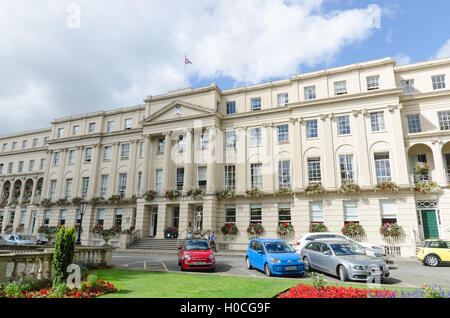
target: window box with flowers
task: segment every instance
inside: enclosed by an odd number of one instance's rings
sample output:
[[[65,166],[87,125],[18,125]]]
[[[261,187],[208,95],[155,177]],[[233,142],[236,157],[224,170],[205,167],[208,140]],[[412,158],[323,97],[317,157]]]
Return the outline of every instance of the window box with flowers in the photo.
[[[107,201],[102,198],[98,197],[93,197],[95,198],[92,198],[89,202],[92,206],[103,205],[107,204]]]
[[[245,192],[245,197],[252,199],[259,198],[263,197],[264,196],[264,192],[257,188],[253,188],[255,189],[247,190]]]
[[[420,181],[415,183],[415,191],[420,193],[427,194],[438,194],[442,191],[439,185],[434,182],[426,181]]]
[[[19,201],[18,200],[14,200],[8,205],[13,208],[14,208],[19,205]]]
[[[43,234],[44,234],[50,238],[52,238],[56,237],[57,234],[59,230],[60,229],[56,226],[48,226],[47,224],[43,224],[38,230],[38,233]]]
[[[429,164],[426,162],[417,162],[416,165],[416,171],[420,174],[425,175],[423,174],[428,174],[430,167],[429,169]]]
[[[177,238],[178,236],[178,229],[174,226],[170,226],[164,229],[164,237],[167,238]]]
[[[376,185],[376,191],[393,192],[398,192],[399,190],[399,188],[397,184],[393,182],[381,182]]]
[[[113,195],[107,199],[107,204],[112,205],[116,205],[120,204],[122,200],[122,196],[120,195]]]
[[[175,189],[171,190],[167,190],[165,194],[165,198],[170,200],[174,200],[180,197],[181,196],[181,192],[179,190]]]
[[[199,188],[195,188],[186,192],[186,195],[189,197],[193,198],[195,200],[201,200],[203,197],[204,193],[203,189]]]
[[[290,187],[287,187],[283,188],[279,188],[274,194],[275,196],[280,195],[289,195],[293,197],[295,196],[295,194]]]
[[[153,190],[149,190],[143,194],[144,199],[147,201],[153,201],[156,197],[158,193],[156,192],[158,191]]]
[[[255,238],[259,238],[262,233],[263,233],[264,229],[264,227],[259,223],[250,223],[247,229],[248,238],[251,239]]]
[[[315,184],[310,184],[304,189],[304,193],[307,195],[320,195],[325,193],[325,189],[322,184],[318,183],[313,183]]]
[[[25,208],[28,207],[29,203],[30,202],[24,201],[21,202],[17,205],[21,208]]]
[[[65,206],[70,205],[70,203],[67,199],[63,198],[62,199],[58,199],[55,203],[55,205],[60,206]]]
[[[8,224],[4,229],[4,233],[7,234],[11,234],[13,230],[13,226],[12,224]]]
[[[72,204],[75,206],[79,206],[83,200],[84,199],[80,197],[76,197],[72,199]]]
[[[225,237],[225,239],[230,239],[234,237],[238,233],[238,229],[235,223],[225,223],[224,226],[222,226],[221,230]]]
[[[43,199],[42,201],[41,199],[40,206],[46,208],[52,207],[51,206],[52,204],[50,199]]]
[[[356,184],[352,183],[344,183],[346,184],[342,184],[339,190],[339,193],[348,194],[359,193],[360,191],[360,186]]]
[[[321,232],[328,232],[328,229],[323,222],[316,222],[318,223],[313,222],[315,223],[310,223],[309,230],[310,233]]]
[[[383,238],[387,240],[394,239],[401,239],[404,235],[404,231],[402,227],[396,223],[384,223],[380,228],[380,233],[383,237]]]
[[[217,197],[219,200],[226,199],[233,199],[235,196],[235,191],[231,189],[227,189],[222,191],[218,193],[217,192]]]
[[[344,235],[357,240],[361,239],[365,236],[365,232],[363,228],[359,223],[351,222],[347,222],[342,229],[342,232]]]
[[[294,233],[294,228],[292,224],[288,222],[284,222],[278,225],[277,230],[276,230],[278,237],[280,237],[282,239],[287,239],[292,237]]]
[[[19,224],[17,228],[16,229],[16,233],[23,233],[24,231],[24,229],[25,225],[23,224]]]

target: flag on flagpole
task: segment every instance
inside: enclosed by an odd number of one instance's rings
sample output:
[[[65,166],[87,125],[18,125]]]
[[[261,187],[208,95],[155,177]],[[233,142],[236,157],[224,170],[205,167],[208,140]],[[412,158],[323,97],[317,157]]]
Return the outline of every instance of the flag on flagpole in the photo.
[[[185,55],[185,64],[192,64],[192,63]]]

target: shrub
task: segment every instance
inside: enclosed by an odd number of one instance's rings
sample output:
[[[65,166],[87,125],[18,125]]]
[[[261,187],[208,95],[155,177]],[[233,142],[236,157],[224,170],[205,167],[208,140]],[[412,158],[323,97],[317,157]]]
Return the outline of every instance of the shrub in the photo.
[[[75,252],[75,239],[76,235],[75,226],[67,230],[65,226],[61,226],[61,227],[56,238],[55,244],[54,253],[52,264],[53,274],[53,286],[59,285],[66,282],[68,275],[66,271],[68,266],[72,264]]]

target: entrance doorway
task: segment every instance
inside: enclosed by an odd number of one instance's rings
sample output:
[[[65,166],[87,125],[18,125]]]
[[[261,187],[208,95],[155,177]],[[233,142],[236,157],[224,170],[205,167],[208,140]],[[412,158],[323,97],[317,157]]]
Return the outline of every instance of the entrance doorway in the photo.
[[[436,210],[421,210],[421,214],[422,222],[423,229],[424,239],[428,239],[439,238],[439,230],[437,217],[436,212]]]
[[[158,208],[157,206],[153,206],[151,210],[151,214],[150,231],[150,236],[152,237],[156,236],[157,230],[157,224],[158,212]]]

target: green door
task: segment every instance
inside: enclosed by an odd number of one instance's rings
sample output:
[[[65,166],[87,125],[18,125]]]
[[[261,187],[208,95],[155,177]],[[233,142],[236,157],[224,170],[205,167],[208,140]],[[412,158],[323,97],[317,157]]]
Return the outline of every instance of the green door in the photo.
[[[434,210],[422,210],[421,212],[422,218],[423,230],[425,239],[435,238],[439,238],[439,233],[437,220],[436,215],[436,211]]]

